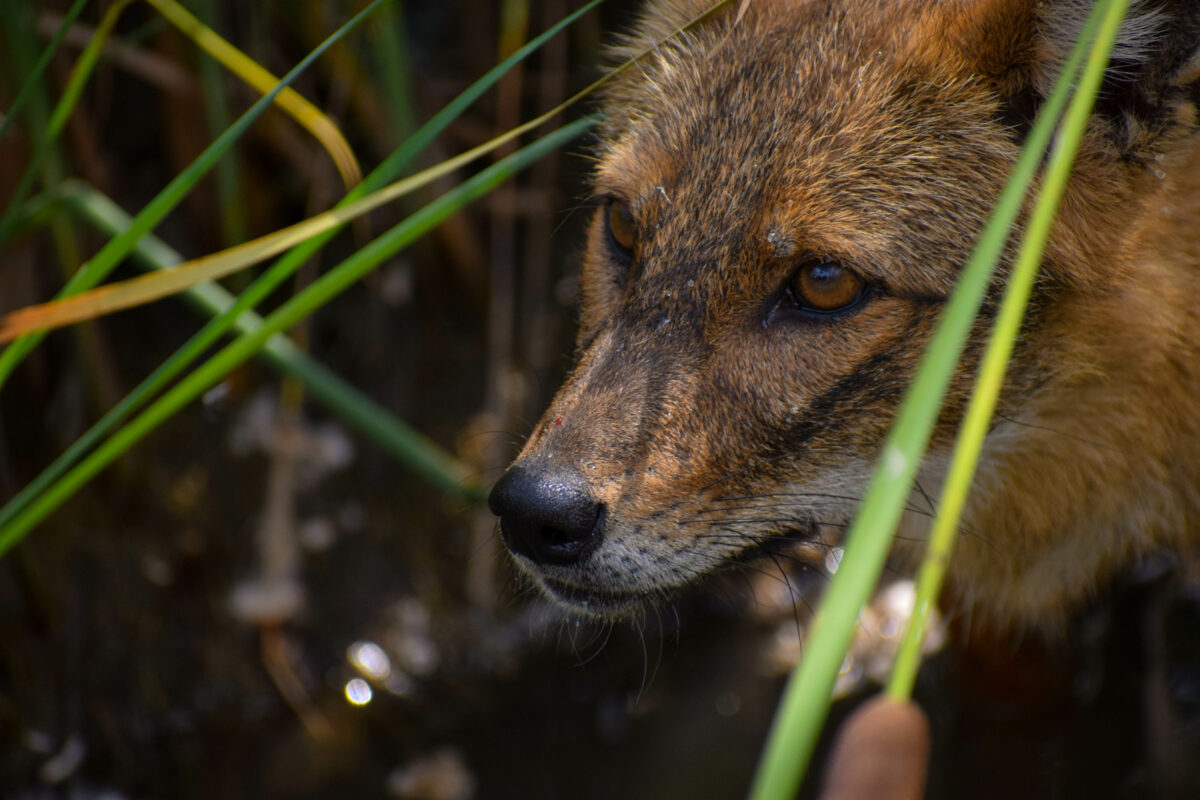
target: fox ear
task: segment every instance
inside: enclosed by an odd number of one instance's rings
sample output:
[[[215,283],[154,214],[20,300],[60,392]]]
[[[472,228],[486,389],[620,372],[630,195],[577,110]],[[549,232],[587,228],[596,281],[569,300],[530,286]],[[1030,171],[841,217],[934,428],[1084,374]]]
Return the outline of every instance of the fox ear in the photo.
[[[1147,133],[1157,133],[1180,122],[1195,125],[1200,94],[1200,3],[1195,0],[1133,0],[1120,30],[1096,105],[1096,112],[1110,124],[1115,145],[1125,153],[1137,148]],[[959,45],[966,45],[978,72],[994,81],[1002,102],[1004,116],[1022,139],[1041,102],[1048,94],[1093,7],[1091,0],[981,0],[957,21]]]

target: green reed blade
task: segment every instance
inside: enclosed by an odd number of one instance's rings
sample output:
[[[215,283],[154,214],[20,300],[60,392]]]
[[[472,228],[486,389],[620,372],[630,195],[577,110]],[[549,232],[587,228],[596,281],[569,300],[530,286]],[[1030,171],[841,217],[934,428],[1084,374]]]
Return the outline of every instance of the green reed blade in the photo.
[[[1008,282],[961,429],[939,501],[927,551],[919,573],[915,606],[897,654],[886,692],[895,701],[910,697],[919,666],[924,635],[948,567],[961,516],[1036,274],[1080,143],[1129,0],[1115,0],[1108,7],[1079,84],[1050,153],[1038,197],[1023,237],[1015,266]],[[1090,38],[1086,32],[1080,38]]]
[[[1044,103],[1008,181],[944,311],[942,319],[900,407],[895,423],[884,443],[868,489],[846,539],[843,558],[826,591],[808,637],[806,651],[787,684],[750,792],[752,800],[779,800],[795,796],[827,714],[833,685],[849,644],[858,615],[876,585],[952,375],[994,270],[1070,93],[1073,79],[1102,17],[1111,7],[1113,0],[1099,0],[1090,18],[1049,98]]]

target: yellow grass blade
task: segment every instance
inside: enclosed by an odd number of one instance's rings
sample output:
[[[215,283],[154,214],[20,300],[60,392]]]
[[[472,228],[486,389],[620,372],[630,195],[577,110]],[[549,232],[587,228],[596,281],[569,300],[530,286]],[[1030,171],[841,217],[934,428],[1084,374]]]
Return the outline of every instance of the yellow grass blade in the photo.
[[[271,90],[280,80],[217,34],[173,0],[146,0],[153,6],[172,24],[220,63],[258,91],[264,94]],[[331,156],[348,190],[361,181],[361,170],[352,149],[336,125],[322,112],[289,86],[279,93],[275,102],[318,140]]]
[[[350,204],[320,214],[275,232],[231,248],[177,265],[169,269],[110,284],[58,300],[19,309],[0,318],[0,345],[26,333],[60,327],[147,303],[179,292],[205,281],[215,280],[261,262],[306,240],[339,226],[440,178],[548,120],[576,98],[473,149],[409,177],[395,182]]]

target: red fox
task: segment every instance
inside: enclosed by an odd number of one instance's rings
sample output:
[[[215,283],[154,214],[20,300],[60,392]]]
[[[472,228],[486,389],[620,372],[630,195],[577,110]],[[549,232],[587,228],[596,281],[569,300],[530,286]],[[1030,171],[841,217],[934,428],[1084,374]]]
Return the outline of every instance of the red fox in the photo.
[[[550,596],[573,610],[615,619],[724,567],[804,541],[834,543],[853,515],[894,412],[1033,119],[1090,7],[1078,0],[762,0],[721,10],[679,36],[671,36],[710,0],[653,0],[617,55],[652,51],[609,88],[593,188],[600,202],[583,257],[578,363],[489,500],[517,565]],[[1188,553],[1200,537],[1200,5],[1195,0],[1136,1],[1125,22],[1054,230],[990,433],[948,577],[947,605],[982,626],[1052,635],[1121,570],[1154,552]],[[1004,261],[970,339],[906,513],[898,559],[922,537],[1006,275]]]

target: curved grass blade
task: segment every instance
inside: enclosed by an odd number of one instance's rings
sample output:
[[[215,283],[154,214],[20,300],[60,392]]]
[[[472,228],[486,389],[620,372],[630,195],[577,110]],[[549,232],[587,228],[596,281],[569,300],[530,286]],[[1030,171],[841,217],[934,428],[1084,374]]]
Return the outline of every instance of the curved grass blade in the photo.
[[[965,417],[961,426],[952,460],[937,507],[937,512],[918,579],[916,602],[898,652],[886,690],[889,697],[900,702],[910,697],[920,663],[921,649],[929,617],[937,601],[956,538],[958,522],[967,497],[1032,287],[1075,157],[1094,104],[1120,24],[1130,0],[1114,0],[1107,9],[1077,89],[1048,158],[1039,194],[1024,235],[1017,260],[1007,285]]]
[[[239,50],[173,0],[146,0],[167,20],[211,56],[253,88],[266,95],[280,81],[267,70]],[[275,103],[313,136],[329,154],[337,168],[348,191],[361,181],[361,170],[351,147],[335,123],[308,100],[289,86],[280,91],[275,98]]]
[[[13,102],[0,124],[0,140],[2,140],[9,126],[20,113],[52,58],[57,51],[72,25],[85,7],[87,0],[76,0],[64,16],[62,22],[25,80]]]
[[[81,267],[57,296],[66,296],[95,286],[128,254],[137,240],[154,228],[169,211],[173,209],[255,119],[273,103],[275,96],[330,47],[365,19],[386,0],[374,0],[370,5],[342,26],[316,48],[284,77],[282,81],[244,113],[235,124],[218,138],[139,212],[126,232],[111,240],[90,260]],[[18,339],[0,354],[0,389],[18,364],[44,338],[44,333],[34,333]],[[93,42],[100,38],[98,33]]]
[[[1068,98],[1074,74],[1066,69],[1043,105],[1011,175],[945,309],[935,335],[902,402],[897,418],[884,444],[858,514],[847,535],[843,559],[826,592],[812,626],[806,651],[788,682],[752,786],[752,800],[781,800],[795,795],[827,714],[831,691],[861,609],[876,584],[951,377],[995,267]],[[1113,0],[1100,0],[1085,26],[1085,34],[1074,47],[1067,63],[1076,70],[1091,42],[1086,31],[1094,32]]]
[[[581,134],[595,123],[596,117],[585,117],[551,133],[482,171],[428,205],[379,237],[319,278],[268,316],[257,330],[242,335],[171,389],[56,482],[0,530],[0,556],[96,474],[166,420],[259,350],[271,336],[290,327],[319,308],[394,254],[426,233],[467,203],[485,194],[520,169]]]

